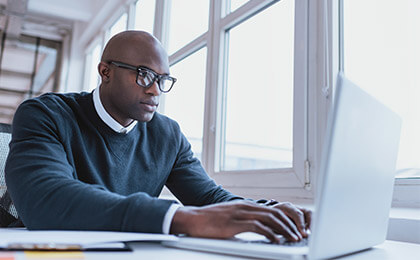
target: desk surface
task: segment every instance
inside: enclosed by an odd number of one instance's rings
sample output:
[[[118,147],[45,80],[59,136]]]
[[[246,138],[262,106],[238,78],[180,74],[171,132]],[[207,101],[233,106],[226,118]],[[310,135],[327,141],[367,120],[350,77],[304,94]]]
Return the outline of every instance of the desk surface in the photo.
[[[201,252],[164,247],[158,243],[150,243],[140,242],[130,244],[134,250],[133,252],[99,252],[69,253],[59,256],[48,255],[41,256],[43,255],[34,256],[24,252],[8,253],[0,253],[0,260],[5,259],[13,259],[17,260],[32,259],[45,259],[49,258],[60,259],[101,259],[108,260],[123,259],[156,259],[160,260],[169,259],[174,260],[178,259],[182,260],[191,259],[198,259],[202,260],[213,259],[256,259],[254,258],[248,258]],[[345,260],[392,260],[396,259],[413,260],[418,260],[420,257],[420,244],[416,244],[392,241],[386,241],[386,242],[371,249],[363,252],[339,258]],[[12,258],[6,258],[7,254],[12,255]]]

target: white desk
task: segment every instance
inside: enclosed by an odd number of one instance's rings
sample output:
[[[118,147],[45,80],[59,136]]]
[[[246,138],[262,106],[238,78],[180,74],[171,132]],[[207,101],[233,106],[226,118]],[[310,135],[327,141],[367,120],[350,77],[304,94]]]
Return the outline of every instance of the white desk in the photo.
[[[58,257],[52,257],[54,256],[36,258],[30,257],[22,252],[17,252],[13,253],[15,260],[36,259],[47,259],[45,258],[65,259],[108,260],[106,259],[112,260],[139,259],[178,260],[197,259],[201,260],[214,259],[256,259],[254,258],[248,258],[194,251],[171,248],[164,247],[158,243],[150,243],[141,242],[130,244],[134,251],[132,252],[84,252],[83,255],[77,253],[72,257]],[[416,244],[391,241],[386,241],[385,243],[363,252],[339,258],[341,260],[397,260],[401,259],[406,260],[420,260],[420,244]]]

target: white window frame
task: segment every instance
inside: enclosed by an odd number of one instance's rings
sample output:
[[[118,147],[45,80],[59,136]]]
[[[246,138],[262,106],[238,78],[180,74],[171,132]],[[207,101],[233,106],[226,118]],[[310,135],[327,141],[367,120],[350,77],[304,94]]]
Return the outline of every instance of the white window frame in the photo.
[[[311,167],[308,138],[308,112],[312,109],[308,107],[308,37],[309,20],[308,15],[309,0],[295,0],[295,28],[294,81],[293,162],[293,168],[252,170],[240,171],[219,171],[219,161],[221,148],[222,118],[223,105],[219,100],[224,100],[223,96],[225,59],[226,52],[225,31],[244,21],[251,16],[275,4],[279,0],[251,0],[233,12],[226,14],[226,5],[224,0],[211,0],[210,4],[209,19],[209,30],[188,43],[169,57],[169,61],[171,66],[207,45],[207,62],[204,117],[202,163],[208,173],[215,181],[231,191],[239,195],[264,197],[288,199],[294,201],[302,199],[313,199],[311,188],[312,178],[310,174]],[[171,1],[157,0],[154,34],[162,41],[164,46],[168,46],[168,27]]]
[[[294,97],[293,120],[293,168],[234,171],[220,171],[220,160],[222,148],[222,138],[224,129],[223,114],[223,108],[224,104],[220,101],[226,100],[224,88],[226,88],[225,72],[227,51],[226,36],[226,31],[243,22],[252,15],[260,12],[279,1],[250,1],[233,12],[223,16],[223,6],[219,3],[213,14],[213,42],[214,51],[212,55],[213,63],[219,65],[212,70],[208,70],[208,75],[212,75],[214,84],[207,86],[217,86],[217,92],[212,95],[213,99],[208,100],[206,108],[210,110],[206,111],[208,125],[204,128],[208,130],[207,135],[209,141],[205,142],[208,146],[204,151],[208,151],[206,164],[207,170],[215,180],[231,190],[247,195],[253,188],[259,195],[262,189],[268,191],[273,188],[276,196],[292,196],[293,190],[297,191],[296,195],[301,195],[302,189],[308,181],[304,181],[309,177],[304,174],[309,174],[305,169],[305,162],[307,158],[307,54],[307,1],[295,1],[295,38],[294,69]],[[271,197],[269,193],[265,195]],[[283,190],[284,194],[280,194]]]

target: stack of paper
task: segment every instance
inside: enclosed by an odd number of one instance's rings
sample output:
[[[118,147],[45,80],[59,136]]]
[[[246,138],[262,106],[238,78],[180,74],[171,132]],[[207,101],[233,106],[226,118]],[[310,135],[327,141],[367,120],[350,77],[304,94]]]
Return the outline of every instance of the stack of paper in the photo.
[[[124,242],[144,241],[174,241],[178,239],[176,236],[171,235],[153,234],[145,233],[123,232],[95,231],[29,231],[25,229],[9,229],[0,229],[0,248],[10,250],[125,250],[129,249],[125,246]]]

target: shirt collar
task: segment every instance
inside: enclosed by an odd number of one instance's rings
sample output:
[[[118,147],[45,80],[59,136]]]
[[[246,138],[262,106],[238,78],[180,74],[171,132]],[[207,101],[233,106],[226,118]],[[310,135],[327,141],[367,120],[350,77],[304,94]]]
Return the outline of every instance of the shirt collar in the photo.
[[[125,127],[123,126],[110,116],[103,106],[102,101],[101,103],[99,91],[100,87],[97,87],[93,92],[93,101],[95,109],[101,120],[113,130],[118,133],[124,133],[126,134],[130,132],[136,125],[138,121],[134,120],[129,126]]]

